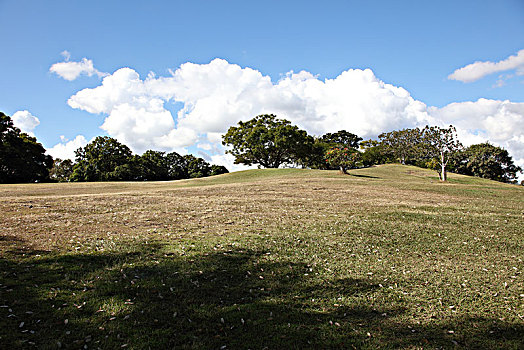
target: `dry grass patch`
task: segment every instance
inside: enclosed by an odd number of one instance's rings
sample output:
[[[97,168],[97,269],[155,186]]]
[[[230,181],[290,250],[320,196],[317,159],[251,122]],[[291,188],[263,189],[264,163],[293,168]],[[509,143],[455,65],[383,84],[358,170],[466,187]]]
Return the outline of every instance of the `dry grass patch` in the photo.
[[[331,172],[289,169],[248,171],[199,180],[149,183],[3,185],[0,212],[2,267],[0,278],[0,343],[43,348],[65,347],[136,348],[266,348],[450,348],[518,348],[524,345],[523,222],[524,192],[522,188],[451,174],[449,184],[440,183],[434,173],[417,168],[392,165],[354,171],[350,177]]]

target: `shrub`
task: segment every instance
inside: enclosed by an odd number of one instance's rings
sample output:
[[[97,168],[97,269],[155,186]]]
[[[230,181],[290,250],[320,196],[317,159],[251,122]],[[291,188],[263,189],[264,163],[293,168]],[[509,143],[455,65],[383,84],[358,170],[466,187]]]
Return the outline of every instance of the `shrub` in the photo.
[[[361,153],[356,150],[352,148],[340,147],[334,147],[327,151],[325,157],[327,163],[334,167],[339,168],[342,173],[346,174],[347,170],[351,169],[356,168],[361,165],[362,158]]]

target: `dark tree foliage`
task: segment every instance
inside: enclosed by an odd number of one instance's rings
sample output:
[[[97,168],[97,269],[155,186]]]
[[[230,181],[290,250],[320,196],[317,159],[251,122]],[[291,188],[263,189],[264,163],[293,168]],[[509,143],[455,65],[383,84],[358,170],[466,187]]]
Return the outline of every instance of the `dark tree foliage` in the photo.
[[[504,182],[514,182],[519,172],[522,172],[522,169],[514,164],[512,158],[506,149],[487,143],[482,143],[469,146],[464,150],[453,157],[452,161],[453,170],[458,173],[466,175],[476,176],[488,179]]]
[[[106,175],[106,180],[111,181],[141,181],[146,180],[145,173],[147,172],[143,165],[142,161],[141,156],[137,155],[131,155],[126,163],[116,166],[114,170]]]
[[[284,163],[296,166],[301,166],[302,168],[306,168],[311,167],[310,164],[313,157],[316,157],[315,153],[317,149],[315,145],[315,137],[308,135],[306,131],[297,129],[299,132],[296,136],[296,146],[294,150],[290,152],[290,159]]]
[[[45,154],[46,150],[35,138],[21,132],[13,123],[10,117],[0,111],[0,183],[8,183],[27,182],[44,181],[48,179],[49,171],[53,165],[53,161],[51,156]]]
[[[229,173],[228,169],[226,167],[218,165],[211,165],[211,167],[210,176],[219,175],[227,173]]]
[[[189,178],[187,167],[188,164],[186,158],[185,158],[176,152],[172,152],[165,155],[166,163],[168,175],[168,179],[173,180]]]
[[[140,158],[140,164],[142,172],[142,180],[157,181],[161,180],[165,180],[169,178],[169,172],[167,159],[165,156],[165,152],[154,151],[152,150],[147,150]]]
[[[310,149],[306,145],[314,140],[309,136],[309,141],[306,131],[300,129],[296,126],[291,125],[290,121],[278,119],[274,114],[266,114],[260,115],[246,122],[239,122],[237,126],[230,127],[224,136],[222,144],[233,148],[225,152],[232,154],[235,158],[235,164],[243,164],[247,165],[258,164],[267,168],[277,168],[283,164],[295,164],[300,163],[300,161]]]
[[[49,176],[50,180],[60,182],[64,182],[68,181],[71,176],[73,172],[73,168],[74,164],[72,160],[68,159],[63,160],[57,157],[54,161],[52,169],[50,171]]]
[[[306,168],[319,169],[326,170],[332,168],[329,163],[325,161],[325,156],[326,152],[330,149],[330,145],[322,142],[317,138],[312,143],[308,137],[308,143],[304,145],[308,147],[308,150],[304,152],[299,160],[299,164]]]
[[[208,176],[228,172],[226,168],[221,166],[212,166],[203,159],[190,155],[182,156],[175,152],[168,153],[157,151],[149,150],[140,155],[133,155],[128,147],[109,137],[97,137],[93,142],[76,151],[77,159],[70,177],[70,181],[148,181],[173,180]]]
[[[197,178],[210,176],[211,172],[211,165],[202,158],[191,155],[185,155],[184,157],[187,162],[187,171],[189,178]]]
[[[310,142],[306,144],[308,149],[303,152],[302,160],[301,158],[299,163],[305,167],[316,169],[339,169],[331,163],[326,161],[326,155],[328,151],[335,147],[357,149],[362,138],[354,134],[348,132],[344,130],[341,130],[335,133],[327,133],[315,139],[312,143]]]
[[[384,149],[384,151],[391,154],[402,164],[415,164],[420,157],[420,147],[423,137],[423,132],[418,127],[413,129],[409,129],[397,130],[385,133],[379,135],[380,144]]]
[[[379,142],[375,140],[367,140],[360,143],[360,147],[364,150],[362,154],[362,164],[367,167],[369,166],[381,164],[391,163],[395,161],[395,155],[390,151],[383,145]]]
[[[72,181],[103,181],[128,180],[130,169],[116,168],[129,164],[132,158],[132,152],[126,145],[122,144],[113,138],[105,136],[99,136],[84,147],[75,151],[76,161],[71,178]]]
[[[362,138],[345,130],[341,130],[335,133],[326,133],[325,135],[321,136],[319,140],[322,142],[330,145],[330,148],[334,147],[351,148],[358,149],[360,141],[362,141]]]

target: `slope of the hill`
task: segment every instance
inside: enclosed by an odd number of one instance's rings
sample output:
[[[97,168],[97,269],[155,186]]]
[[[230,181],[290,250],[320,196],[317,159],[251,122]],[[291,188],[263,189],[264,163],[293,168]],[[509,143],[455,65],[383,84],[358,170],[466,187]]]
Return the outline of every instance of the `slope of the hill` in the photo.
[[[524,347],[524,262],[524,188],[451,173],[449,183],[439,182],[435,172],[413,167],[388,165],[352,171],[350,177],[329,171],[289,169],[250,170],[201,179],[150,183],[95,183],[0,185],[0,347],[77,348],[265,348],[517,348]]]

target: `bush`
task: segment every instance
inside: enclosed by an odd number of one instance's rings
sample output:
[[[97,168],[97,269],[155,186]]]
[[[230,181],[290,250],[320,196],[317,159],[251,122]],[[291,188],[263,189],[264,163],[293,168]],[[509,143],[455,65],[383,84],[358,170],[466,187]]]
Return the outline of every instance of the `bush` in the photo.
[[[333,167],[339,168],[342,173],[346,174],[347,170],[351,169],[356,168],[361,165],[362,156],[360,152],[352,148],[345,148],[334,147],[327,151],[325,157],[328,164]]]

